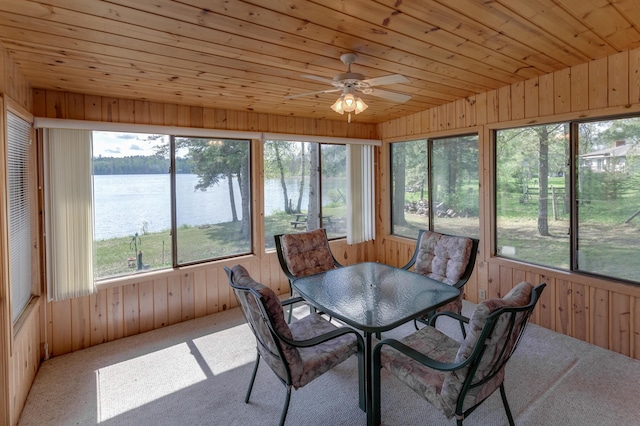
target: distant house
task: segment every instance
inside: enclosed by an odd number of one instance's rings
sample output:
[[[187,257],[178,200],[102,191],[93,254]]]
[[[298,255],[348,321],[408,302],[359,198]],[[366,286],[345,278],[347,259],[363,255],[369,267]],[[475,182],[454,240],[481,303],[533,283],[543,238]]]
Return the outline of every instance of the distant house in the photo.
[[[627,159],[631,156],[640,155],[640,150],[636,144],[627,144],[624,140],[620,140],[614,142],[614,147],[595,151],[581,155],[581,166],[588,167],[595,172],[614,171],[624,171],[627,166]]]

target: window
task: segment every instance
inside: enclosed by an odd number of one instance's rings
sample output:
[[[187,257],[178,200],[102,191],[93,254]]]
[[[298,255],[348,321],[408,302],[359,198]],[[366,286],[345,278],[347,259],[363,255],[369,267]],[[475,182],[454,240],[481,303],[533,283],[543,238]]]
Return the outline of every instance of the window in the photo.
[[[250,141],[244,140],[191,137],[171,135],[93,131],[92,142],[93,216],[93,275],[96,280],[127,275],[143,271],[173,267],[250,253],[251,249],[250,174],[249,159]]]
[[[322,225],[327,231],[328,238],[338,238],[346,236],[347,216],[346,218],[347,192],[346,159],[347,151],[347,145],[338,145],[320,144],[321,162],[321,186],[322,190],[321,203],[321,211]]]
[[[477,135],[434,139],[432,143],[431,156],[432,171],[431,176],[431,197],[433,201],[433,230],[444,233],[479,238],[479,203],[478,156],[478,140]]]
[[[33,256],[32,249],[34,242],[33,222],[31,215],[35,209],[32,204],[34,178],[32,173],[34,169],[31,146],[31,124],[12,113],[7,112],[7,159],[8,193],[9,258],[11,291],[11,301],[12,319],[14,324],[31,299],[34,292],[35,281],[32,273],[38,269],[31,267],[38,262]]]
[[[93,189],[94,223],[93,237],[94,245],[94,277],[98,279],[124,275],[143,270],[153,270],[172,266],[171,199],[170,152],[170,140],[169,136],[93,131]],[[176,170],[181,170],[182,162],[177,161]]]
[[[391,144],[391,202],[392,234],[416,239],[419,229],[431,229],[435,231],[449,234],[479,237],[478,139],[476,134],[450,137],[418,140]]]
[[[536,126],[496,131],[496,237],[497,253],[503,256],[526,261],[542,265],[568,269],[570,260],[569,253],[569,206],[570,197],[566,189],[570,188],[568,168],[569,150],[569,126],[566,122],[557,124]]]
[[[265,248],[275,248],[274,235],[285,233],[302,232],[324,227],[329,238],[339,238],[346,236],[347,190],[347,180],[346,165],[347,145],[323,144],[312,142],[295,142],[275,140],[265,140],[264,145],[264,174]]]
[[[391,204],[392,234],[413,238],[417,237],[418,229],[429,229],[429,189],[428,140],[417,140],[408,142],[394,143],[390,145],[391,155]]]
[[[176,214],[175,235],[177,265],[251,253],[251,238],[249,140],[213,139],[175,137],[175,159],[176,163],[172,177],[175,181]]]
[[[578,124],[578,142],[576,198],[577,232],[577,270],[605,276],[640,282],[637,261],[640,250],[640,178],[640,118],[636,117]]]
[[[637,235],[640,225],[640,117],[552,124],[496,131],[496,254],[507,257],[547,266],[625,280],[639,282],[636,260],[640,245]]]

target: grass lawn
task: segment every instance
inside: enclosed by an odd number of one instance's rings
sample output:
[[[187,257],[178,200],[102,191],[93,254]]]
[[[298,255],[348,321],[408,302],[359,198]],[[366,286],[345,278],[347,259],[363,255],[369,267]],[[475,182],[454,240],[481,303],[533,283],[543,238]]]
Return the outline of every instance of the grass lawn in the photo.
[[[243,241],[240,236],[240,222],[231,222],[201,227],[182,227],[178,229],[178,251],[182,262],[187,263],[204,259],[224,257],[235,254],[247,253],[252,250],[248,241]],[[136,258],[135,247],[132,242],[132,236],[96,241],[94,245],[95,253],[94,272],[96,277],[104,278],[133,273],[137,268],[137,258],[133,268],[129,267],[128,258]],[[172,267],[172,240],[169,230],[153,233],[148,233],[141,236],[137,247],[142,253],[142,263],[145,269],[156,269]]]

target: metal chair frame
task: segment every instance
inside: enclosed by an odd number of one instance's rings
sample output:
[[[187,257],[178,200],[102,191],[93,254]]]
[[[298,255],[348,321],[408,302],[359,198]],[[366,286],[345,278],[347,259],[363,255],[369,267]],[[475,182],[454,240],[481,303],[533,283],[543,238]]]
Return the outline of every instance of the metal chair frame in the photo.
[[[546,284],[542,283],[532,290],[530,302],[526,306],[501,308],[488,315],[480,335],[472,352],[468,358],[461,362],[455,363],[443,363],[417,351],[395,339],[385,339],[375,346],[373,356],[373,406],[373,425],[379,425],[381,420],[381,413],[380,406],[381,394],[380,390],[381,350],[384,345],[390,346],[419,363],[435,370],[444,371],[454,371],[469,367],[460,393],[457,398],[455,414],[457,426],[461,426],[464,419],[486,400],[486,398],[463,412],[463,406],[466,395],[472,389],[486,383],[502,370],[516,349],[523,335],[531,315]],[[507,336],[492,369],[483,379],[474,382],[474,377],[486,348],[486,340],[491,337],[498,320],[503,315],[509,315],[509,327]],[[458,320],[463,325],[469,322],[469,318],[447,311],[436,313],[430,318],[429,325],[434,327],[438,316],[448,316]],[[500,394],[510,426],[514,425],[513,417],[507,399],[503,381],[500,385]],[[517,330],[518,334],[511,350],[507,351],[512,335]],[[522,312],[526,313],[518,320],[518,314]]]
[[[280,426],[284,425],[288,411],[291,395],[292,383],[290,367],[283,353],[282,342],[294,347],[301,348],[314,346],[346,334],[355,334],[358,348],[357,352],[359,375],[359,403],[361,408],[365,408],[364,389],[364,341],[361,335],[354,329],[347,327],[342,327],[310,339],[302,340],[290,340],[277,332],[264,305],[264,299],[262,295],[252,288],[241,286],[234,283],[232,270],[224,266],[230,284],[234,291],[248,292],[254,297],[262,318],[268,328],[273,339],[276,343],[277,353],[269,353],[280,360],[285,368],[286,378],[281,378],[277,373],[276,376],[286,388],[286,396],[280,419]],[[259,365],[261,356],[257,346],[257,356],[245,399],[245,403],[249,402]],[[265,349],[270,347],[261,338],[260,334],[253,327],[252,323],[243,310],[243,314],[255,337],[257,345],[261,345]],[[303,300],[300,296],[282,301],[280,306],[286,306]],[[240,306],[242,303],[235,294]]]

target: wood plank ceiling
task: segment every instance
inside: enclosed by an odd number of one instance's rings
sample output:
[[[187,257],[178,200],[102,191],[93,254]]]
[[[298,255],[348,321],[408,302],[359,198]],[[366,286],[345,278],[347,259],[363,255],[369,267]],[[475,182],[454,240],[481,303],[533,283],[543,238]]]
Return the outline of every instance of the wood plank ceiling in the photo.
[[[356,52],[358,56],[351,70],[370,78],[399,73],[405,76],[409,82],[382,86],[383,90],[411,95],[411,100],[401,103],[361,93],[370,108],[352,119],[359,122],[378,123],[632,48],[640,46],[640,0],[300,0],[44,0],[0,0],[0,40],[33,87],[100,95],[295,116],[347,120],[329,109],[340,93],[322,93],[288,100],[286,96],[332,89],[331,84],[302,76],[313,75],[328,79],[347,70],[339,58],[345,52]]]

